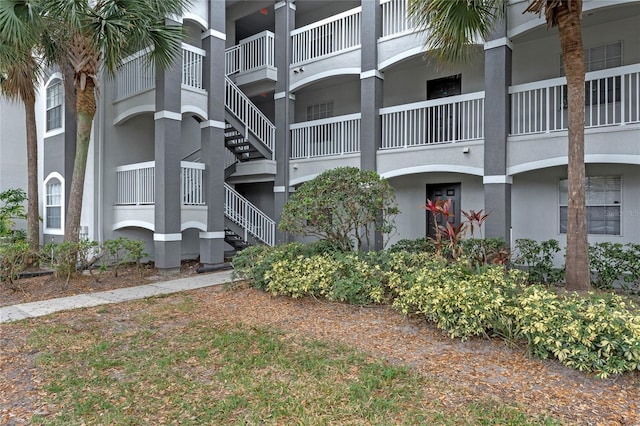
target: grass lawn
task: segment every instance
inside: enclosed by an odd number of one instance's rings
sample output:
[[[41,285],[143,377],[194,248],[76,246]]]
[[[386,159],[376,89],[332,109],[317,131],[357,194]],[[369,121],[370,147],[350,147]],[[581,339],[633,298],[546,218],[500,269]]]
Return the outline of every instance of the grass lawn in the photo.
[[[523,407],[504,403],[485,395],[469,400],[461,396],[455,405],[441,402],[446,394],[454,398],[458,391],[456,384],[434,379],[427,379],[411,369],[373,358],[346,346],[285,333],[275,328],[243,325],[242,320],[208,315],[193,296],[178,295],[67,313],[64,320],[56,321],[54,317],[35,319],[20,324],[28,334],[26,350],[34,352],[42,387],[40,406],[49,407],[31,420],[34,425],[77,425],[220,424],[387,425],[395,424],[494,425],[559,424],[548,417],[528,415]]]

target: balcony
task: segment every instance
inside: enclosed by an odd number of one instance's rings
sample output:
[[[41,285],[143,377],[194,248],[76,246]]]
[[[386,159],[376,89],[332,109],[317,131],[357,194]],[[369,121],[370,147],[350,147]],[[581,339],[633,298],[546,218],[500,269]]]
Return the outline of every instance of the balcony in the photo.
[[[383,150],[476,140],[482,140],[484,136],[484,92],[477,92],[468,94],[384,108],[380,110],[382,121],[382,146]]]
[[[155,161],[145,162],[120,166],[116,168],[117,188],[113,230],[128,227],[139,227],[155,231]],[[244,241],[248,240],[249,236],[258,241],[270,245],[275,244],[275,222],[227,184],[224,184],[225,193],[224,210],[225,216],[239,228],[244,235]],[[204,164],[181,161],[181,231],[190,228],[196,228],[203,231],[207,231],[207,208],[204,197],[203,188],[203,176],[205,168]]]
[[[360,147],[360,123],[361,113],[353,114],[292,124],[290,127],[291,131],[291,159],[299,159],[330,156],[359,153]]]
[[[115,113],[115,124],[123,121],[136,113],[143,112],[155,112],[155,65],[149,61],[149,49],[145,49],[132,55],[124,60],[117,70],[115,80],[116,91],[114,103]],[[203,66],[206,53],[202,49],[182,43],[182,74],[181,78],[182,94],[182,104],[194,105],[203,111],[207,111],[206,100],[206,92],[203,87]]]
[[[155,224],[155,161],[139,163],[120,166],[116,168],[117,191],[114,209],[114,230],[129,226],[135,226],[144,228],[154,231]],[[206,230],[206,222],[207,208],[204,201],[203,184],[204,163],[182,162],[181,163],[181,184],[182,230],[191,227],[196,227],[202,230]]]
[[[410,57],[420,54],[424,51],[424,47],[425,33],[417,32],[415,23],[409,15],[408,8],[408,0],[381,0],[382,16],[382,33],[378,43],[378,53],[379,69],[384,70],[395,63]]]
[[[592,72],[585,74],[585,129],[608,126],[623,126],[627,124],[640,122],[640,64],[619,67]],[[509,89],[511,104],[511,136],[567,131],[567,98],[566,77],[558,78],[513,86]]]
[[[322,77],[343,74],[359,74],[361,59],[360,50],[361,44],[362,8],[358,7],[291,31],[292,49],[293,54],[291,82],[293,90]],[[408,0],[383,0],[380,2],[382,21],[382,35],[378,41],[379,63],[380,69],[384,69],[401,60],[420,54],[424,51],[424,34],[416,32],[415,25],[408,13]]]
[[[593,163],[624,163],[637,164],[640,152],[640,63],[586,73],[585,80],[585,161]],[[538,168],[567,164],[567,121],[568,113],[566,97],[566,77],[517,85],[510,88],[511,117],[509,141],[508,169],[509,175]]]
[[[273,84],[277,79],[277,70],[275,66],[275,34],[269,31],[264,31],[248,38],[242,40],[236,45],[225,50],[225,69],[226,75],[234,79],[235,83],[243,89],[250,97],[254,91],[256,94],[273,88]]]

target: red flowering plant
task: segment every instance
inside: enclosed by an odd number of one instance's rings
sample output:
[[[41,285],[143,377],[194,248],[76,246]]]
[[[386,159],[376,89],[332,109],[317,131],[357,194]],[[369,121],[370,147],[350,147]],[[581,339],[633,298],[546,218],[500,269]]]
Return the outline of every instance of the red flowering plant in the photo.
[[[431,213],[435,231],[432,237],[436,250],[437,255],[443,257],[450,257],[455,260],[465,254],[474,265],[498,264],[506,264],[512,255],[510,251],[502,239],[483,239],[482,227],[490,213],[484,213],[482,209],[478,211],[472,210],[460,210],[466,221],[454,226],[450,221],[454,214],[450,200],[438,198],[435,201],[428,199],[424,208]],[[464,238],[469,229],[469,238]],[[477,229],[479,237],[474,236]],[[446,256],[443,252],[446,247]]]

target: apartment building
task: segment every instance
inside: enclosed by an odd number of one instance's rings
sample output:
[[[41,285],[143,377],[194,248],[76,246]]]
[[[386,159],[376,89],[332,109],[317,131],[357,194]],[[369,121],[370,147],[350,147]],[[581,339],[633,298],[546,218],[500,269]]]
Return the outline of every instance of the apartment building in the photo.
[[[26,138],[25,115],[24,108],[21,103],[9,101],[0,95],[0,193],[10,189],[21,189],[27,192],[27,161]],[[17,228],[26,229],[26,220],[16,220],[15,225]]]
[[[283,205],[297,186],[330,168],[348,165],[376,171],[393,185],[402,212],[397,219],[397,231],[389,240],[423,237],[431,231],[426,211],[420,207],[430,198],[450,198],[459,222],[461,209],[490,211],[484,233],[510,241],[520,238],[564,240],[566,229],[567,118],[566,89],[557,30],[547,28],[544,18],[523,13],[528,1],[511,1],[506,22],[490,39],[478,43],[477,55],[464,65],[450,67],[429,59],[423,43],[428,33],[417,32],[407,14],[407,0],[317,1],[308,0],[244,1],[198,1],[189,13],[174,19],[188,34],[175,66],[160,72],[146,66],[144,50],[124,60],[115,79],[104,80],[92,140],[82,216],[83,234],[97,240],[126,236],[142,239],[159,269],[178,268],[181,259],[199,257],[203,264],[218,264],[239,240],[272,244],[286,240],[276,227]],[[595,241],[640,242],[640,46],[640,1],[623,0],[584,0],[583,34],[587,65],[585,137],[589,239]],[[42,162],[43,241],[60,240],[64,230],[64,212],[73,161],[73,114],[69,113],[59,73],[47,76],[39,101]]]

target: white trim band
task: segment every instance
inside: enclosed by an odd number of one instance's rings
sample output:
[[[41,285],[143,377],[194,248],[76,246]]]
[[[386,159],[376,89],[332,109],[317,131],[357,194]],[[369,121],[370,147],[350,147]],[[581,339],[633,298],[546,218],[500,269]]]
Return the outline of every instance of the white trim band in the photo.
[[[199,238],[204,239],[224,239],[225,235],[225,231],[221,231],[217,232],[200,232],[199,234]]]
[[[286,189],[285,186],[274,186],[273,188],[273,192],[276,193],[284,193]]]
[[[211,36],[217,38],[221,40],[226,41],[226,34],[222,32],[212,29],[208,29],[208,30],[203,32],[200,39],[204,39]]]
[[[293,10],[296,10],[296,6],[295,3],[284,1],[283,1],[276,3],[274,6],[274,10],[276,10],[280,8],[285,6],[288,2],[290,8]]]
[[[225,123],[221,121],[212,120],[208,120],[200,123],[200,128],[202,129],[211,127],[219,129],[223,129],[227,128]]]
[[[497,39],[488,41],[484,43],[484,50],[487,50],[492,49],[497,47],[506,46],[510,49],[513,50],[513,46],[511,40],[505,37]]]
[[[154,241],[165,242],[181,241],[182,239],[182,234],[180,233],[164,234],[158,233],[154,233],[153,236]]]
[[[178,121],[182,121],[182,115],[179,113],[171,111],[164,110],[162,111],[156,112],[154,115],[154,120],[167,119],[175,120]]]
[[[493,175],[491,176],[484,176],[483,179],[483,184],[513,184],[513,177],[509,175]]]
[[[361,72],[360,76],[361,80],[364,79],[372,77],[376,77],[382,80],[384,79],[384,77],[381,72],[377,69],[372,69],[374,70],[364,71],[366,72]]]
[[[286,92],[276,92],[278,93],[274,93],[274,100],[277,100],[282,99],[286,97]],[[295,101],[296,97],[295,98],[295,94],[289,93],[289,99]]]

